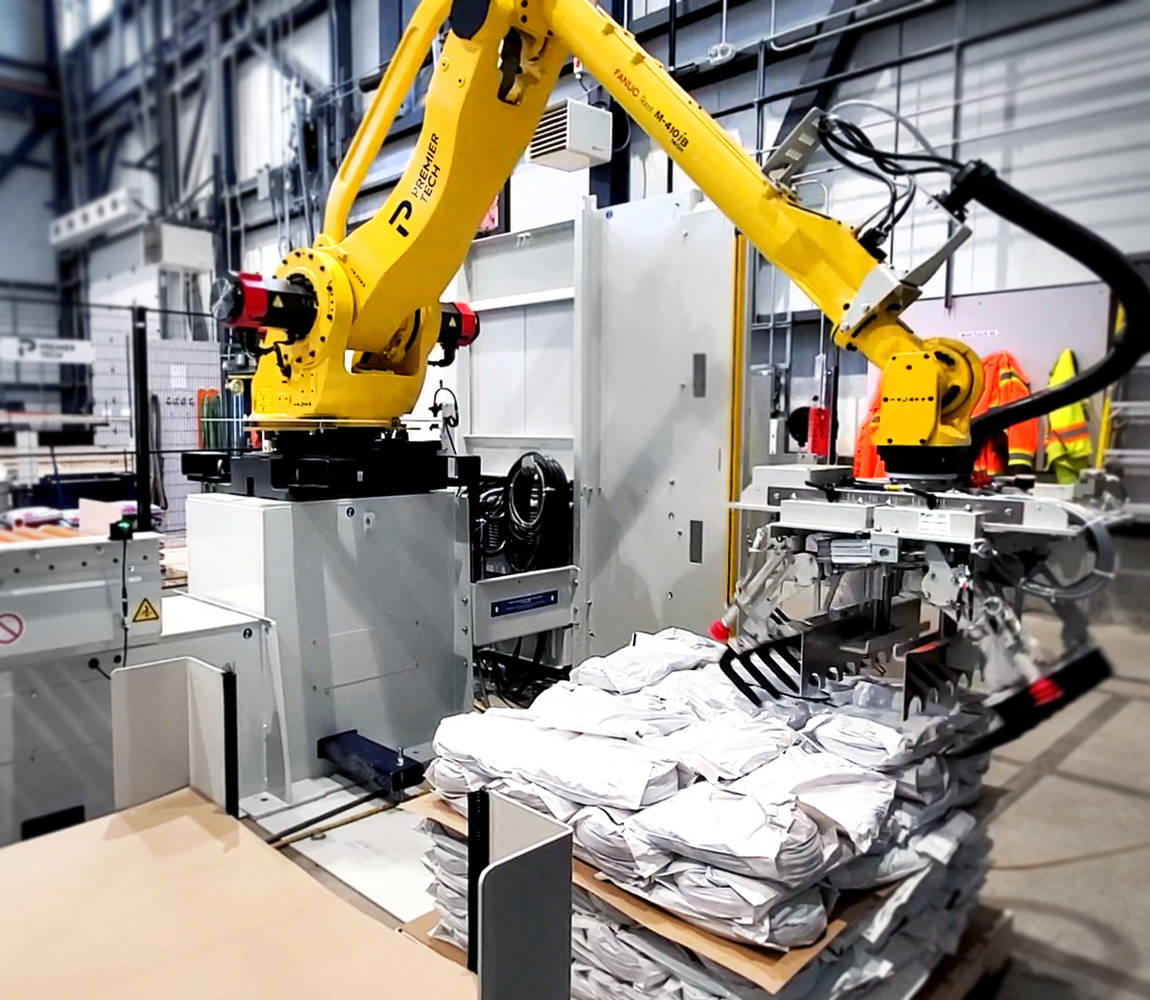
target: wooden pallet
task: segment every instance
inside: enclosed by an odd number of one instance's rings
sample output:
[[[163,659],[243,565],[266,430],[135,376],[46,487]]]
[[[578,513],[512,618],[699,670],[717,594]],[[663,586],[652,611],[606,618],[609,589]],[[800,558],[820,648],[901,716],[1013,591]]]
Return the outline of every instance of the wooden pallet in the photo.
[[[1012,942],[1013,917],[1010,912],[979,905],[972,915],[957,952],[943,959],[918,995],[919,1000],[963,1000],[983,978],[994,975],[1003,969],[1009,960]]]
[[[1009,959],[1012,936],[1012,916],[1008,913],[981,904],[974,912],[956,954],[946,957],[936,968],[930,978],[917,995],[917,1000],[963,1000],[981,980],[1000,971]],[[438,921],[437,914],[433,911],[401,926],[400,931],[446,958],[462,966],[466,964],[466,954],[454,945],[431,937],[430,933]]]
[[[599,876],[596,870],[578,859],[573,859],[573,883],[612,906],[643,927],[739,975],[772,994],[779,992],[846,929],[876,909],[895,888],[890,886],[859,893],[843,893],[821,937],[813,944],[784,951],[774,951],[730,940],[692,925],[685,920],[630,893]],[[467,820],[448,806],[436,792],[406,800],[400,808],[435,821],[463,837],[467,837]]]
[[[874,909],[892,890],[892,886],[859,895],[836,908],[825,934],[813,945],[784,952],[776,952],[734,942],[700,929],[598,877],[594,869],[573,858],[573,882],[607,902],[640,925],[740,975],[774,995],[823,951],[839,933]],[[919,995],[923,1000],[961,1000],[982,977],[1000,969],[1009,955],[1012,918],[1008,913],[980,905],[974,912],[956,955],[943,959]],[[406,801],[400,808],[436,821],[463,837],[467,834],[467,820],[449,807],[435,792]],[[444,956],[462,962],[461,953],[454,946],[428,937],[437,920],[433,911],[403,926],[402,930]]]

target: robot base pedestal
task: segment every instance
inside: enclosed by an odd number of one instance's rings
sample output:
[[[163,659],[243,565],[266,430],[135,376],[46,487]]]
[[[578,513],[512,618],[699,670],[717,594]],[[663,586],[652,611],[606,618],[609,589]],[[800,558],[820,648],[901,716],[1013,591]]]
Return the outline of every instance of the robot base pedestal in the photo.
[[[471,697],[469,610],[467,603],[470,579],[466,501],[450,490],[412,495],[293,501],[204,493],[187,499],[188,594],[274,622],[275,639],[267,684],[271,707],[264,743],[270,790],[287,795],[293,782],[327,773],[330,768],[315,755],[318,739],[352,729],[383,745],[417,751],[430,740],[441,717],[467,710]]]

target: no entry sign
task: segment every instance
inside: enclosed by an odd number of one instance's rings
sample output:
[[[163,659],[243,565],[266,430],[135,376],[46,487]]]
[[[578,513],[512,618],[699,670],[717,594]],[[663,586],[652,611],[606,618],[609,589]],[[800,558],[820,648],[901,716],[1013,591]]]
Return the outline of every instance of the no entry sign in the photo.
[[[0,614],[0,646],[14,643],[22,636],[24,629],[24,621],[21,616],[15,613],[7,612]]]

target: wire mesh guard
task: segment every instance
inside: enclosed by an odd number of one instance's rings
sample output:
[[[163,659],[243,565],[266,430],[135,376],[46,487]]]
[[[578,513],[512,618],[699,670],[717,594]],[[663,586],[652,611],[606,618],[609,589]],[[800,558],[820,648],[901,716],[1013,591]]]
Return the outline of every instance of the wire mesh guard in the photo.
[[[89,304],[69,305],[48,297],[14,295],[0,298],[0,523],[18,521],[23,507],[43,508],[30,516],[75,525],[80,498],[120,503],[129,515],[137,510],[137,407],[147,407],[147,487],[155,528],[165,534],[164,563],[166,578],[175,585],[186,576],[185,499],[199,488],[180,473],[180,453],[194,448],[249,448],[242,422],[245,384],[242,375],[223,381],[229,348],[208,313]],[[132,322],[142,319],[146,327],[146,395],[138,392]]]

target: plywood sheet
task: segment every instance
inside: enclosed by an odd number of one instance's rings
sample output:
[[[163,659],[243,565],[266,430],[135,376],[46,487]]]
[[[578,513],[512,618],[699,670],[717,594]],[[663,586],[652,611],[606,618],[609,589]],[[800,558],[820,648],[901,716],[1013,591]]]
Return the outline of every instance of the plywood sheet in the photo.
[[[462,949],[447,941],[432,937],[431,933],[439,921],[439,916],[436,911],[432,910],[411,921],[404,924],[400,927],[400,931],[425,946],[458,965],[465,966],[467,958],[466,954]]]
[[[51,835],[0,850],[0,882],[5,903],[0,909],[0,995],[7,1000],[83,997],[87,1000],[168,1000],[356,996],[387,1000],[406,1000],[417,993],[427,1000],[476,1000],[477,985],[472,974],[356,910],[198,793],[185,789],[133,808]]]

